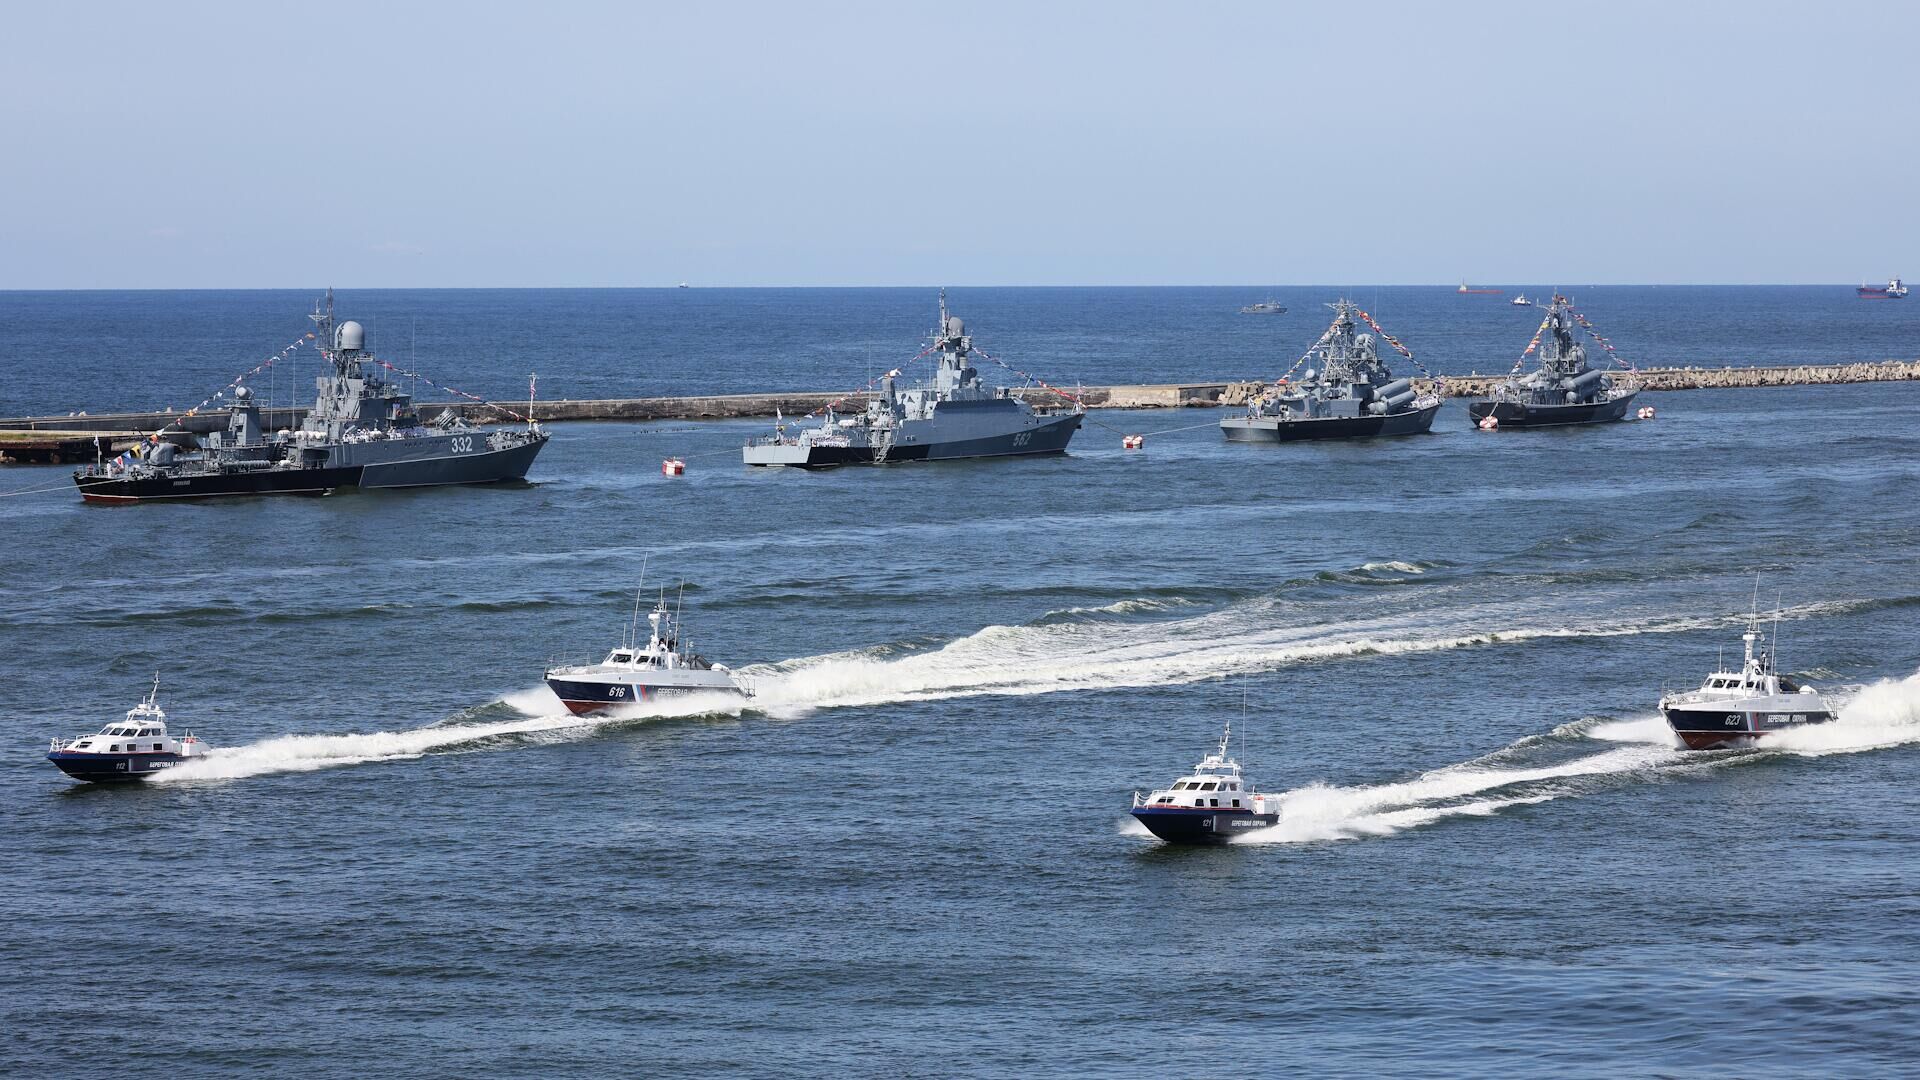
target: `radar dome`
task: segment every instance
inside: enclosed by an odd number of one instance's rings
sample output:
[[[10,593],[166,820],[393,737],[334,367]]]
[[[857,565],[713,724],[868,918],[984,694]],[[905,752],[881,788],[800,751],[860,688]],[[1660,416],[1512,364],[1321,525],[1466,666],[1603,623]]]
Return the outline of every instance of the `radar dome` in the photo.
[[[342,350],[363,350],[365,346],[365,338],[364,329],[361,324],[356,321],[348,321],[341,324],[336,331],[335,340],[335,348]]]
[[[964,324],[960,316],[949,316],[947,320],[946,329],[947,336],[957,338],[964,335]]]
[[[245,386],[239,386],[234,392],[234,396],[236,400],[244,401],[249,400],[252,396],[252,392],[250,388]]]

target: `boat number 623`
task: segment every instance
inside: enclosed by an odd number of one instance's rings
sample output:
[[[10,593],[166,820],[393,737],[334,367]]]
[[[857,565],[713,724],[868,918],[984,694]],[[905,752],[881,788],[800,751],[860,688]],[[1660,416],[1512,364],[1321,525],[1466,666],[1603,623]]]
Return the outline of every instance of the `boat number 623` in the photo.
[[[468,436],[455,436],[450,439],[450,450],[455,453],[465,453],[472,451],[472,439]]]

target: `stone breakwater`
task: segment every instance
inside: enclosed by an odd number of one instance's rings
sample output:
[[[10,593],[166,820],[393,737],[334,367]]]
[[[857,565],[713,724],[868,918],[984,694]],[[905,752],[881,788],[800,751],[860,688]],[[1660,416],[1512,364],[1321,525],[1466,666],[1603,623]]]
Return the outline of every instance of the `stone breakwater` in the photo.
[[[866,396],[803,392],[755,394],[587,400],[560,399],[536,402],[532,415],[541,422],[678,420],[770,417],[778,411],[799,417],[836,401],[846,410],[861,409]],[[1830,365],[1645,369],[1636,373],[1647,391],[1658,391],[1819,385],[1920,380],[1920,360]],[[1241,406],[1272,384],[1255,379],[1210,383],[1091,386],[1076,390],[1089,408],[1126,409]],[[225,428],[226,414],[215,411],[186,420],[165,412],[0,418],[0,431],[90,433],[85,451],[90,457],[92,432],[124,440],[128,433],[168,428],[202,433]],[[450,410],[477,422],[497,422],[526,413],[525,402],[505,402],[483,405],[476,403],[422,403],[421,415],[430,419]],[[1443,392],[1450,397],[1485,396],[1505,376],[1474,374],[1444,377]],[[298,426],[305,409],[263,410],[263,426],[270,430]],[[1068,402],[1054,392],[1032,387],[1014,393],[1040,405],[1065,406]],[[1415,380],[1430,387],[1433,380]]]

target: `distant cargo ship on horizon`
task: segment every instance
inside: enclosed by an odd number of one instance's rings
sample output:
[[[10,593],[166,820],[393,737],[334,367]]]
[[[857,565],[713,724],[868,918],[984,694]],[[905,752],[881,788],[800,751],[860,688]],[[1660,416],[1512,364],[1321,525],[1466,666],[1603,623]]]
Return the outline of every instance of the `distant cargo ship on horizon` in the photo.
[[[1463,295],[1503,295],[1503,290],[1498,289],[1471,287],[1463,281],[1456,292]]]
[[[1870,286],[1863,283],[1857,290],[1857,296],[1861,298],[1874,299],[1898,299],[1907,297],[1909,289],[1899,277],[1894,277],[1884,286]]]

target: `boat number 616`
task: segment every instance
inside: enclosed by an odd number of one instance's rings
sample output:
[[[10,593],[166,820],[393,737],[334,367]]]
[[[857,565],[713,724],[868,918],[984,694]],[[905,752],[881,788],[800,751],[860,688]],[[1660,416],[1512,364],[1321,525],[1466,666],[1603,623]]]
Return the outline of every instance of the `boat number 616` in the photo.
[[[472,440],[470,436],[453,436],[450,441],[450,450],[455,453],[466,453],[472,451]]]

